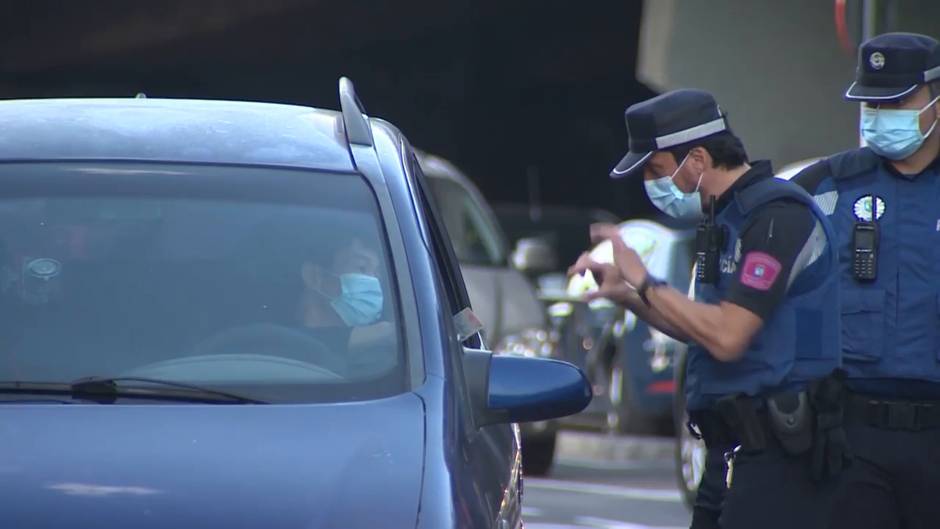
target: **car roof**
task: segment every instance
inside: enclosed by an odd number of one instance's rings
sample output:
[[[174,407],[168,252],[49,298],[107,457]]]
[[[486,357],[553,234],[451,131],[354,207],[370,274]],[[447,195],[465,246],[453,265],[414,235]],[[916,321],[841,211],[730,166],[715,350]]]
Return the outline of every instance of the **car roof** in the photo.
[[[470,179],[464,174],[452,163],[448,160],[436,155],[428,153],[419,149],[415,148],[415,154],[426,177],[451,180],[465,186],[472,185]]]
[[[787,164],[777,172],[775,176],[785,180],[790,180],[801,171],[822,158],[819,157],[814,157]]]
[[[280,104],[222,101],[129,98],[125,99],[48,99],[0,101],[0,161],[27,160],[129,160],[290,166],[347,172],[354,168],[339,112]]]

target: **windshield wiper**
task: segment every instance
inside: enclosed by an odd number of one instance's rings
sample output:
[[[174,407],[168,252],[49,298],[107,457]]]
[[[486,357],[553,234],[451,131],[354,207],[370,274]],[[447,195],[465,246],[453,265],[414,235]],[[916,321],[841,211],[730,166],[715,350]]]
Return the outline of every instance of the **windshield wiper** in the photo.
[[[135,398],[157,400],[174,400],[188,402],[200,402],[226,404],[265,404],[265,402],[235,394],[191,384],[158,379],[139,377],[87,377],[68,383],[58,383],[14,381],[0,382],[0,393],[15,393],[53,395],[67,395],[73,398],[109,404],[114,402],[119,398]],[[148,385],[144,386],[139,385],[127,386],[124,382],[140,382]]]
[[[179,400],[221,403],[258,404],[265,404],[262,401],[223,391],[191,384],[160,379],[141,377],[87,377],[72,382],[70,386],[74,395],[83,397],[88,396],[138,397],[147,398],[161,398]],[[124,382],[138,382],[160,387],[132,386],[125,386]]]

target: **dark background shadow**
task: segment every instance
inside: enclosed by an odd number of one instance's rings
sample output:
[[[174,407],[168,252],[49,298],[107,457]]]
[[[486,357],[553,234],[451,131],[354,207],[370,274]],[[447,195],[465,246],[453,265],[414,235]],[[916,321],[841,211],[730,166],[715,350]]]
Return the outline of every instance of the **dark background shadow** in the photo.
[[[156,5],[125,1],[59,2],[30,0],[0,7],[0,98],[119,96],[171,97],[260,100],[337,108],[336,81],[341,74],[352,78],[370,114],[392,120],[419,147],[453,160],[473,178],[492,202],[525,202],[529,195],[527,175],[538,175],[540,194],[544,203],[605,207],[620,215],[647,214],[650,208],[637,183],[610,182],[607,174],[626,148],[623,108],[655,94],[635,79],[641,0],[588,2],[517,0],[302,1],[298,0],[165,0]]]

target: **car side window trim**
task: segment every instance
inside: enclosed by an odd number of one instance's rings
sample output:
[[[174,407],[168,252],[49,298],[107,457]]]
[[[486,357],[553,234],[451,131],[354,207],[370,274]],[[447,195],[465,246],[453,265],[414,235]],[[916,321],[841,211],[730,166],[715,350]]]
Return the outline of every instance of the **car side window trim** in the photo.
[[[455,316],[466,308],[471,308],[471,304],[457,260],[441,217],[429,195],[429,190],[422,171],[414,154],[408,149],[406,163],[406,172],[409,178],[414,184],[413,192],[416,196],[416,202],[424,211],[426,215],[418,215],[428,220],[422,224],[429,236],[430,253],[438,268],[438,272],[448,294],[448,305],[451,312],[450,316]],[[468,346],[482,347],[482,340],[478,333],[465,342]]]

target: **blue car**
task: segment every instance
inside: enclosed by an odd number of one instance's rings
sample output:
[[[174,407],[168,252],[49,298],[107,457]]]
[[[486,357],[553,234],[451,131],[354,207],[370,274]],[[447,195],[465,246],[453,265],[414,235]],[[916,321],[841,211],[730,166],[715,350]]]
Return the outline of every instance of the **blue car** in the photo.
[[[546,359],[490,355],[483,347],[454,252],[409,143],[391,124],[366,116],[349,80],[340,80],[341,112],[274,104],[144,99],[0,101],[0,405],[2,527],[265,528],[520,528],[521,468],[517,422],[545,420],[581,411],[592,395],[584,375],[570,364]]]

